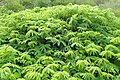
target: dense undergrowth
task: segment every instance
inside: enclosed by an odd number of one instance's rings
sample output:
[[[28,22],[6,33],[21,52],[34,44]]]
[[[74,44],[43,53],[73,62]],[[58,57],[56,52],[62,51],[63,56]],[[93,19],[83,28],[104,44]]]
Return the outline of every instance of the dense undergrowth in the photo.
[[[37,7],[31,10],[29,9],[22,11],[16,13],[11,11],[5,10],[1,8],[0,23],[0,80],[120,80],[120,43],[120,19],[115,16],[110,10],[106,9],[103,10],[96,6],[94,7],[87,5],[70,5],[64,6],[61,5],[57,6],[49,7],[45,8],[41,8]]]

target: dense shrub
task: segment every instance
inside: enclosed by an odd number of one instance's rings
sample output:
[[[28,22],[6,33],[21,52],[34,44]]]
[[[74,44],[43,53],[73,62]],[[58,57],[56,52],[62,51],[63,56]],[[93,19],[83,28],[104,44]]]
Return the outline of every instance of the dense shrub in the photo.
[[[94,7],[87,5],[72,5],[70,4],[66,6],[58,5],[60,6],[46,7],[41,8],[37,7],[31,10],[29,9],[15,13],[1,15],[0,24],[0,79],[3,80],[119,80],[120,78],[120,49],[119,51],[120,45],[120,26],[119,19],[108,9],[103,10],[96,6]]]

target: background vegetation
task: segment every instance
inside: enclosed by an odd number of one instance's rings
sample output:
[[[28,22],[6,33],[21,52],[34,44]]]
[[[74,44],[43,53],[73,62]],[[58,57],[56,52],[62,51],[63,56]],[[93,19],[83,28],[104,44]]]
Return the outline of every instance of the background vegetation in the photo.
[[[11,10],[16,11],[24,10],[24,9],[36,7],[40,7],[51,6],[58,5],[62,4],[65,5],[69,3],[76,4],[88,4],[96,6],[95,5],[102,7],[100,8],[112,8],[112,11],[118,16],[120,16],[120,7],[119,3],[120,5],[120,0],[0,0],[6,2],[6,7]]]

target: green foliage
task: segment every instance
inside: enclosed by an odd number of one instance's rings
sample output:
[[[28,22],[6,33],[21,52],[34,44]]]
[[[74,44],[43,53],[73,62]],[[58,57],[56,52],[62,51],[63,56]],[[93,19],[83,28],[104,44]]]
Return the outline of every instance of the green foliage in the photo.
[[[20,0],[5,0],[6,2],[6,7],[11,10],[15,11],[19,11],[24,9],[24,7],[21,3],[20,5]]]
[[[76,65],[78,69],[78,70],[83,71],[84,71],[85,67],[87,67],[89,64],[90,63],[86,60],[78,60],[76,63]]]
[[[17,11],[25,9],[30,9],[36,7],[45,7],[59,5],[67,5],[68,3],[77,4],[82,5],[80,4],[85,4],[100,6],[102,8],[111,8],[117,16],[120,16],[119,14],[120,12],[120,4],[119,6],[120,2],[119,0],[1,0],[1,5],[5,5],[8,9],[15,11]],[[76,13],[74,16],[75,18]],[[89,21],[88,19],[87,21]],[[72,18],[71,19],[72,21]]]
[[[70,76],[69,73],[65,72],[67,71],[63,71],[61,72],[56,72],[53,76],[51,80],[62,80],[60,79],[64,80],[67,80],[69,77]]]
[[[5,45],[1,47],[0,48],[0,64],[1,62],[0,66],[4,64],[9,62],[10,63],[14,62],[15,58],[15,55],[16,57],[17,53],[20,53],[18,51],[10,46]]]
[[[103,57],[108,58],[112,58],[114,54],[113,52],[109,51],[105,50],[107,51],[103,51],[99,54]]]
[[[32,72],[34,71],[26,73],[26,75],[24,76],[26,80],[40,80],[40,76],[41,78],[40,73],[36,72]]]
[[[93,74],[89,73],[78,73],[74,74],[74,76],[81,80],[81,79],[86,80],[94,80],[95,78]]]
[[[114,12],[117,16],[120,16],[119,12],[120,14],[120,4],[119,6],[120,2],[119,0],[109,0],[107,1],[106,1],[102,4],[99,5],[105,8],[112,8],[112,12],[113,10]],[[114,3],[114,4],[113,5],[113,3]]]
[[[22,11],[18,12],[14,12],[8,11],[3,7],[0,8],[1,12],[0,17],[0,80],[119,80],[120,78],[120,49],[120,37],[119,33],[120,28],[119,19],[108,9],[101,9],[97,6],[93,7],[89,5],[74,5],[70,4],[65,6],[62,5],[50,7],[44,8],[46,7],[41,8],[37,7],[33,9],[29,9]],[[22,0],[24,1],[19,3],[26,3],[25,6],[32,0]],[[61,1],[62,4],[65,1]]]
[[[115,53],[118,53],[119,51],[119,50],[116,46],[112,45],[106,45],[105,50],[107,50],[111,51]]]
[[[0,76],[1,74],[0,79],[5,80],[16,80],[15,76],[11,73],[11,71],[8,67],[4,67],[6,68],[0,69]]]

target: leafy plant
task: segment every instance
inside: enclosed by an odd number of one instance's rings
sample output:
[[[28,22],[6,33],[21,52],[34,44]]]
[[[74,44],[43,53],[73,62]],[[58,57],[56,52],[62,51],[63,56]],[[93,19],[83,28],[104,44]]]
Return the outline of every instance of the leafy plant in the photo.
[[[69,77],[70,76],[69,73],[65,72],[67,71],[61,71],[63,72],[58,72],[55,74],[53,76],[51,80],[57,80],[55,79],[62,80],[60,79],[64,80],[67,80]]]
[[[78,69],[78,70],[83,71],[84,71],[85,67],[87,67],[89,64],[90,63],[86,60],[78,60],[76,63],[76,65]]]
[[[0,15],[0,80],[119,80],[120,68],[120,44],[119,46],[120,40],[119,31],[120,29],[119,18],[116,17],[113,12],[108,9],[102,9],[97,6],[93,7],[89,5],[75,5],[69,4],[65,6],[61,5],[50,7],[43,7],[41,8],[37,7],[33,9],[28,9],[23,11],[17,12],[8,12],[5,9],[6,13],[2,11]],[[32,0],[23,0],[24,5],[27,7],[27,3]],[[30,3],[34,5],[34,3]],[[0,9],[1,11],[1,6]]]

